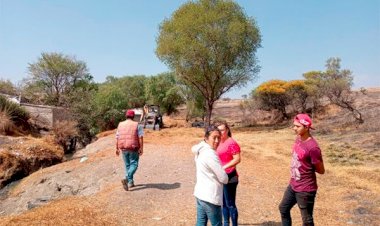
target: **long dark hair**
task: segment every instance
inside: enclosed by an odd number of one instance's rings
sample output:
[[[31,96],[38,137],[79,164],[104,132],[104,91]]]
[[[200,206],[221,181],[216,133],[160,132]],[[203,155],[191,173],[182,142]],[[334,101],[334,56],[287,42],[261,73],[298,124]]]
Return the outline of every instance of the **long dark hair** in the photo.
[[[214,125],[218,127],[222,125],[224,125],[227,130],[228,130],[228,134],[227,132],[228,137],[232,137],[232,133],[229,126],[228,125],[227,121],[218,121],[214,122]]]

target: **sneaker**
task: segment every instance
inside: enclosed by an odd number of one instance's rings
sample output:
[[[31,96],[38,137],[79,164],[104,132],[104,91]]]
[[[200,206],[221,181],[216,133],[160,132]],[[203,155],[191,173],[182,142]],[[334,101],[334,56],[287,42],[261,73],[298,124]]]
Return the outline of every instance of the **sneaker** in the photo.
[[[127,192],[128,190],[128,181],[125,179],[121,180],[121,181],[123,185],[123,187]]]
[[[134,183],[128,183],[128,187],[131,188],[135,187]]]

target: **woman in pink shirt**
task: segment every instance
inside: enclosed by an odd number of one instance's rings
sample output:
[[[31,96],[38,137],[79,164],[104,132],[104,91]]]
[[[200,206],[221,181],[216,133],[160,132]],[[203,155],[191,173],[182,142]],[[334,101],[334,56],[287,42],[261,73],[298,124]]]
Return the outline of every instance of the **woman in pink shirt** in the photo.
[[[233,226],[238,226],[238,211],[236,205],[236,191],[238,183],[238,175],[236,169],[236,165],[239,164],[241,159],[240,154],[240,147],[237,143],[232,137],[230,129],[226,121],[216,123],[217,127],[221,132],[221,140],[219,145],[217,149],[217,153],[224,169],[228,176],[229,180],[228,184],[225,184],[223,188],[223,216],[224,226],[229,226],[229,220],[231,220]]]

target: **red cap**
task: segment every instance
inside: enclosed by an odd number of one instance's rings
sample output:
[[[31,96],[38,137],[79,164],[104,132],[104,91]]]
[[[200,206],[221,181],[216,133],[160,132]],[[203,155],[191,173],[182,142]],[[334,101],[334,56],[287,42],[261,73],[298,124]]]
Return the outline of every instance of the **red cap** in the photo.
[[[308,116],[310,115],[304,114],[299,114],[295,116],[294,121],[298,122],[304,126],[309,128],[311,129],[315,129],[312,126],[312,121],[310,117]]]
[[[125,115],[127,116],[125,117],[134,117],[135,116],[135,112],[132,110],[127,110]]]

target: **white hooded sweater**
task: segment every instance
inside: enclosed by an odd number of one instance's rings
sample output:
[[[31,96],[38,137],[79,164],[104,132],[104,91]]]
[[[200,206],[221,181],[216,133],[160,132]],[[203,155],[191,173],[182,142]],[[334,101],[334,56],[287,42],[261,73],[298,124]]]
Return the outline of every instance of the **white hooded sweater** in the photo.
[[[196,182],[194,192],[194,196],[199,199],[213,204],[221,206],[223,202],[223,184],[228,184],[228,177],[221,165],[218,157],[213,149],[204,141],[203,141],[198,144],[192,147],[192,151],[195,155],[196,169]]]

